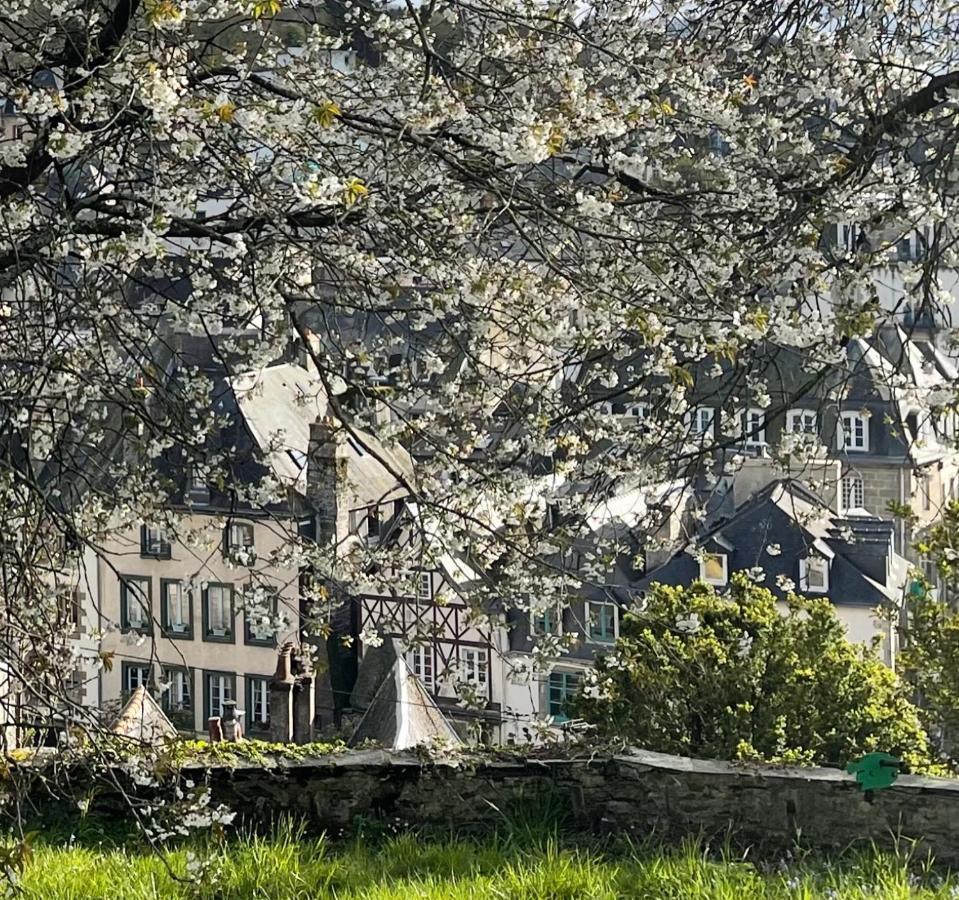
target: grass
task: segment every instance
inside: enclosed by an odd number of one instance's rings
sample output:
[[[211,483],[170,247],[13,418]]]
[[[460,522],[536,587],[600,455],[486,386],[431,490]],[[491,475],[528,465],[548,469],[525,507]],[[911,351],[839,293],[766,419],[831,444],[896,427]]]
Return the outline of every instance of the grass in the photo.
[[[527,829],[507,829],[479,840],[418,836],[411,834],[335,841],[306,836],[301,829],[285,825],[267,837],[250,834],[222,842],[206,840],[169,852],[163,859],[128,842],[123,845],[63,845],[39,837],[19,880],[24,896],[49,900],[119,897],[141,900],[158,898],[199,898],[241,900],[336,898],[340,900],[548,900],[643,898],[742,900],[757,898],[896,900],[910,898],[959,898],[959,880],[903,856],[875,851],[845,854],[829,863],[811,858],[758,864],[728,852],[709,853],[693,841],[671,849],[623,842],[583,845],[564,843],[555,834]]]

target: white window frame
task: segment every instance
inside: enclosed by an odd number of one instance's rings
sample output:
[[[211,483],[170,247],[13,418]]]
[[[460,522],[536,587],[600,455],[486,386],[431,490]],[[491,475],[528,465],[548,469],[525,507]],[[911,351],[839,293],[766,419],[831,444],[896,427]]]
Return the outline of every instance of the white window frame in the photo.
[[[855,452],[869,452],[869,419],[859,411],[842,411],[839,416],[837,427],[837,446],[839,450]],[[856,430],[861,426],[861,440],[856,440]]]
[[[607,416],[612,416],[614,413],[614,407],[612,402],[608,401],[604,401],[599,403],[597,408],[600,415]]]
[[[264,725],[269,724],[269,678],[252,678],[250,686],[250,699],[249,722]]]
[[[691,411],[689,421],[689,426],[691,434],[698,436],[714,437],[715,432],[716,410],[711,407],[701,406]]]
[[[725,586],[728,582],[728,558],[727,554],[715,553],[705,553],[699,564],[700,571],[699,580],[707,584]],[[709,558],[716,558],[722,561],[723,573],[721,580],[707,577],[706,572],[706,563]]]
[[[743,410],[741,419],[743,439],[743,445],[748,448],[761,448],[766,446],[765,419],[765,411],[760,408],[748,408]],[[762,426],[756,429],[756,424]],[[758,420],[755,424],[752,420]]]
[[[792,434],[799,434],[818,435],[818,416],[816,411],[806,408],[792,408],[786,411],[785,426],[785,432]],[[805,426],[811,422],[811,429]],[[800,425],[797,429],[797,424]]]
[[[168,682],[166,707],[167,711],[179,712],[192,708],[192,693],[189,672],[181,668],[171,668],[163,673],[165,682]]]
[[[840,500],[843,511],[847,511],[851,509],[862,508],[865,506],[864,492],[864,482],[862,476],[856,472],[849,472],[842,476],[840,487]],[[858,499],[859,502],[854,502]]]
[[[645,420],[648,414],[648,408],[646,404],[642,403],[631,403],[625,406],[625,414],[626,418],[631,419],[636,422],[640,423]]]
[[[427,690],[434,691],[436,673],[434,648],[432,644],[420,644],[408,648],[408,663],[413,674]]]
[[[799,559],[799,576],[800,590],[807,593],[826,594],[829,590],[829,563],[827,559],[817,556],[812,556]],[[816,568],[821,568],[822,576],[822,585],[812,585],[809,580],[810,568],[810,563],[814,563]]]
[[[140,686],[149,686],[151,665],[144,665],[134,664],[124,667],[124,680],[123,691],[130,694]],[[138,672],[136,685],[132,685],[131,675]]]
[[[229,675],[207,673],[207,686],[209,701],[208,715],[212,717],[217,716],[222,717],[224,702],[234,699],[232,693],[232,680]],[[213,689],[216,683],[216,690]]]
[[[461,679],[464,683],[472,685],[476,690],[488,691],[490,680],[489,651],[484,648],[460,646],[459,650]]]
[[[417,599],[423,601],[429,601],[433,599],[433,595],[432,572],[418,572],[417,595]]]
[[[587,601],[585,605],[586,621],[586,629],[588,640],[593,643],[604,644],[609,644],[614,643],[619,637],[619,606],[615,602],[609,601]],[[592,607],[611,607],[613,611],[613,636],[612,640],[595,637],[592,632]]]

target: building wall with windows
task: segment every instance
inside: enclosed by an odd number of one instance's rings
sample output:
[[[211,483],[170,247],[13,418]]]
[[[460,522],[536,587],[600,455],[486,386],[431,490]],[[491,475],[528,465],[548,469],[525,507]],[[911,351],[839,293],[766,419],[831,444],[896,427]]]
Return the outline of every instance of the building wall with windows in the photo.
[[[118,704],[140,683],[152,684],[163,707],[183,731],[205,732],[208,716],[220,713],[223,699],[236,699],[247,733],[268,731],[268,682],[276,667],[276,643],[298,640],[299,602],[298,571],[271,565],[269,559],[286,542],[290,523],[239,516],[228,525],[222,516],[196,514],[183,517],[181,533],[190,535],[189,541],[168,541],[141,525],[119,531],[107,545],[100,566],[99,607],[101,611],[102,647],[111,667],[102,673],[101,699],[104,704]],[[141,609],[137,601],[141,595],[147,601]],[[277,632],[277,617],[286,621]]]
[[[415,574],[418,596],[361,595],[356,601],[359,628],[358,651],[361,662],[366,648],[363,641],[394,637],[404,642],[407,662],[414,675],[431,695],[466,740],[498,742],[501,738],[505,675],[501,631],[494,620],[479,621],[465,599],[441,571],[425,569]]]

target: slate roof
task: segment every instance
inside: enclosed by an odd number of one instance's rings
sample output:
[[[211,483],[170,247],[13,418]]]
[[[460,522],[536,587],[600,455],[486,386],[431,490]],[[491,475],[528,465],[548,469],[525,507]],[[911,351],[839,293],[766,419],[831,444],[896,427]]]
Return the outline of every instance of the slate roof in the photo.
[[[699,563],[694,554],[698,549],[726,554],[729,574],[761,566],[765,574],[761,584],[782,600],[788,592],[777,585],[777,576],[783,575],[799,588],[799,561],[812,553],[829,560],[829,587],[826,595],[837,605],[876,607],[901,599],[909,568],[909,563],[892,549],[893,523],[862,511],[841,516],[830,511],[819,497],[802,483],[791,479],[779,479],[757,492],[737,508],[732,516],[696,537],[682,550],[636,583],[635,588],[640,591],[647,590],[652,584],[685,585],[699,579]]]
[[[430,695],[409,668],[399,641],[387,639],[381,648],[384,652],[374,655],[372,662],[378,667],[387,657],[392,656],[392,662],[349,741],[349,746],[356,746],[366,741],[372,741],[388,749],[401,750],[438,742],[455,747],[462,746],[462,741]]]

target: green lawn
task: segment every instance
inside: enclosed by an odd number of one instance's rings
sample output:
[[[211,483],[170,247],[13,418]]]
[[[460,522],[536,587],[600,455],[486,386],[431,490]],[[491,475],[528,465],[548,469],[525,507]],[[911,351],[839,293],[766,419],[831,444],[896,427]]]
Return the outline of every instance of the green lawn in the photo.
[[[268,839],[253,837],[206,844],[169,853],[165,860],[174,874],[183,878],[207,864],[199,885],[174,880],[161,858],[128,845],[124,849],[54,846],[37,839],[20,883],[26,897],[48,900],[91,898],[208,898],[250,900],[257,898],[338,898],[342,900],[469,900],[515,898],[570,900],[574,898],[712,898],[728,900],[755,898],[959,898],[959,878],[948,878],[916,863],[877,853],[847,855],[827,865],[822,862],[768,862],[762,865],[710,854],[692,845],[666,850],[629,846],[577,846],[533,832],[493,835],[481,841],[418,838],[411,835],[334,842],[306,837],[289,828]]]

